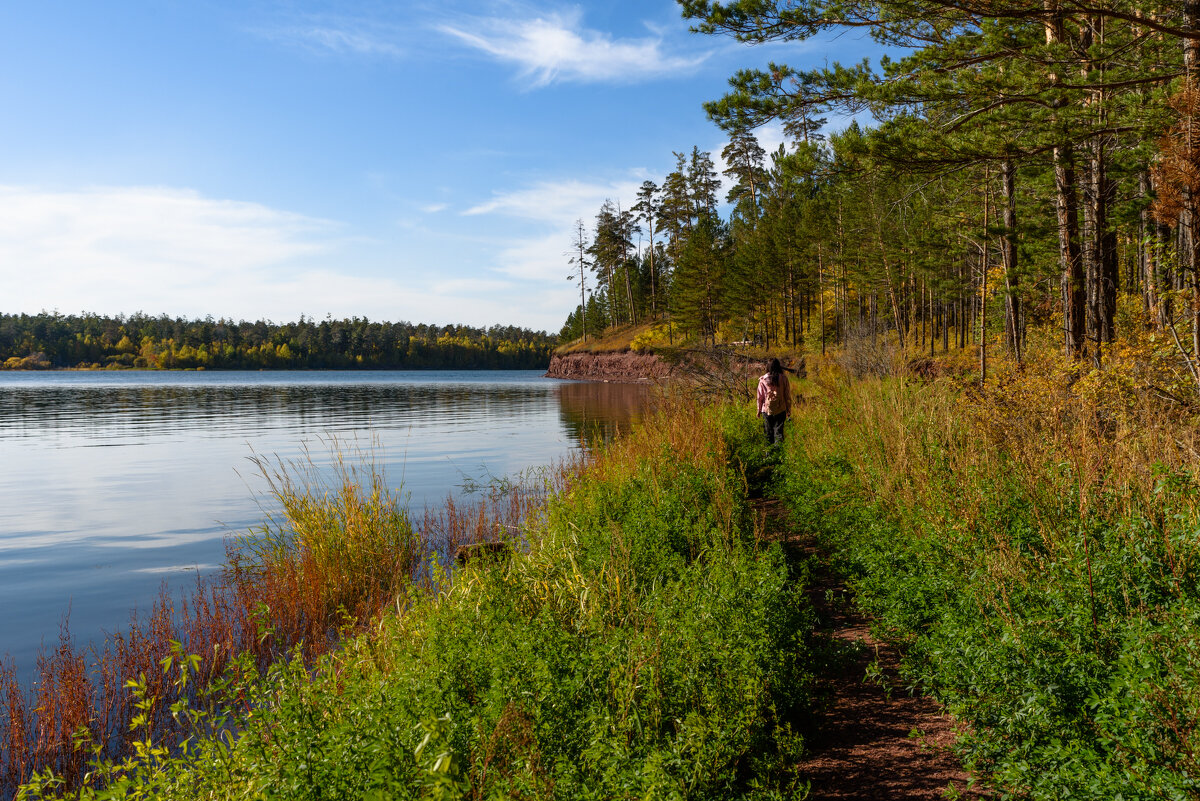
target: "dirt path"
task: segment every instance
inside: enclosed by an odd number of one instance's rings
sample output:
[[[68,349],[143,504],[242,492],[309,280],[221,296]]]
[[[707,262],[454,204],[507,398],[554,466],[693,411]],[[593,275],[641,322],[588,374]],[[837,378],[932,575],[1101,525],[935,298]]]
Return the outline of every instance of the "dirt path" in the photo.
[[[809,756],[797,767],[801,777],[812,783],[812,800],[988,798],[986,794],[967,789],[969,777],[950,748],[954,741],[954,723],[931,698],[910,696],[898,677],[899,655],[896,649],[872,637],[867,621],[838,600],[844,590],[831,576],[816,574],[810,593],[819,616],[819,626],[832,637],[843,642],[855,657],[834,668],[822,679],[829,694],[828,707],[808,739]],[[812,543],[787,534],[779,501],[759,501],[758,512],[767,536],[783,540],[786,547],[804,554],[816,553]]]

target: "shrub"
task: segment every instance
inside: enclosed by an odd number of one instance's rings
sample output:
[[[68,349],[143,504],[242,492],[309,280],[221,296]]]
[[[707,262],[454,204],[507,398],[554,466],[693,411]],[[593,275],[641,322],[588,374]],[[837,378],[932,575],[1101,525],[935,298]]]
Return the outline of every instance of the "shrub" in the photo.
[[[994,403],[1008,403],[1011,385],[999,397],[972,403],[944,384],[864,383],[843,388],[797,421],[804,432],[790,440],[781,487],[796,520],[818,534],[850,581],[859,604],[886,635],[906,645],[905,676],[941,699],[967,727],[962,744],[970,765],[1015,798],[1193,798],[1197,790],[1195,721],[1199,694],[1200,494],[1189,456],[1197,434],[1149,409],[1096,408],[1069,391],[1025,378],[1017,414],[998,425]]]

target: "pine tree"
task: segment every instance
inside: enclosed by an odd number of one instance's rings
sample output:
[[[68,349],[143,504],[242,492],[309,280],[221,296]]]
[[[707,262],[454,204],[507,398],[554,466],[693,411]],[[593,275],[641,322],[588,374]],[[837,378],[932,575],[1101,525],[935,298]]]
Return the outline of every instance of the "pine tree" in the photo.
[[[721,153],[727,165],[723,173],[737,181],[727,194],[727,201],[734,204],[734,214],[753,222],[759,215],[760,196],[765,178],[765,167],[766,153],[759,143],[748,123],[744,120],[739,120],[729,128],[730,140]]]
[[[674,313],[684,328],[710,343],[715,343],[719,325],[725,318],[725,286],[729,254],[729,245],[724,226],[716,215],[703,214],[697,221],[682,247],[672,286]]]
[[[691,218],[698,220],[702,217],[715,215],[717,206],[717,192],[720,186],[720,180],[710,154],[694,146],[688,163],[687,180],[688,195],[691,202]]]
[[[638,201],[632,210],[637,213],[637,220],[647,222],[650,244],[648,250],[648,266],[651,300],[650,313],[652,317],[658,317],[658,278],[655,260],[656,252],[655,242],[656,232],[655,224],[659,217],[660,202],[657,197],[658,193],[658,187],[653,181],[645,180],[637,193]]]
[[[575,235],[571,250],[572,254],[568,261],[578,270],[578,275],[573,272],[567,275],[567,279],[573,281],[578,276],[580,289],[580,298],[578,327],[579,331],[578,336],[586,340],[587,336],[586,287],[586,271],[592,266],[586,258],[589,247],[586,234],[584,221],[580,218],[576,222],[576,228]]]

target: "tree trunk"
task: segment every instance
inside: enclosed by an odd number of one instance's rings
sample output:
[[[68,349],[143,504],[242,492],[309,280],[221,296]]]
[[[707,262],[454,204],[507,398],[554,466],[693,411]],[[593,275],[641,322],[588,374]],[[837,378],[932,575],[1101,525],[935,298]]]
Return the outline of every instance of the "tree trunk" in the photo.
[[[950,349],[949,342],[949,328],[948,324],[949,318],[949,312],[952,307],[945,303],[940,305],[941,312],[942,332],[942,338],[943,352],[948,353]]]
[[[650,242],[649,243],[649,268],[651,287],[651,318],[656,319],[658,314],[657,303],[657,281],[655,261],[654,228],[653,216],[652,212],[648,212],[648,222]]]
[[[1155,246],[1154,225],[1147,202],[1151,195],[1150,178],[1148,170],[1144,169],[1139,172],[1138,181],[1139,200],[1143,206],[1139,216],[1139,225],[1138,264],[1142,286],[1143,309],[1149,319],[1154,321],[1157,308],[1159,304],[1157,274],[1157,250]]]
[[[1085,169],[1083,216],[1083,252],[1087,305],[1087,332],[1092,345],[1092,358],[1096,367],[1100,367],[1103,324],[1103,290],[1102,285],[1103,263],[1103,203],[1099,186],[1102,179],[1099,173],[1100,162],[1095,151],[1095,138],[1090,145]]]
[[[1073,160],[1073,150],[1069,145],[1053,148],[1057,204],[1057,214],[1064,327],[1064,348],[1067,356],[1074,359],[1082,358],[1085,346],[1085,310],[1086,298],[1084,274],[1079,244],[1078,209]]]
[[[980,335],[979,333],[981,386],[985,386],[987,377],[987,349],[986,326],[987,291],[989,263],[988,229],[990,225],[990,184],[988,171],[985,170],[984,189],[984,220],[983,243],[981,255],[980,312]]]
[[[1094,344],[1093,360],[1098,368],[1101,362],[1101,352],[1104,343],[1112,342],[1115,337],[1114,326],[1119,273],[1116,249],[1115,232],[1109,230],[1109,210],[1114,191],[1113,182],[1108,178],[1104,136],[1095,136],[1090,143],[1085,192],[1084,218],[1085,222],[1084,240],[1085,270],[1087,286],[1088,331]]]
[[[821,353],[824,358],[826,354],[825,313],[823,285],[823,261],[821,247],[818,243],[818,263],[817,280],[819,307],[820,339],[821,339]]]
[[[1180,227],[1183,249],[1181,263],[1190,274],[1193,295],[1191,307],[1192,321],[1192,360],[1200,360],[1200,207],[1200,200],[1192,193],[1186,182],[1183,188],[1184,207]],[[1194,90],[1200,77],[1200,34],[1184,38],[1184,66],[1186,87]],[[1184,27],[1191,31],[1200,30],[1200,0],[1184,0]],[[1188,143],[1193,142],[1197,139],[1191,128],[1200,123],[1190,109],[1186,121]]]
[[[1002,164],[1002,179],[1005,201],[1003,212],[1004,228],[1001,245],[1002,262],[1004,268],[1005,290],[1006,328],[1009,345],[1018,364],[1023,363],[1023,346],[1022,313],[1019,294],[1020,284],[1017,272],[1017,248],[1015,178],[1015,164],[1010,160],[1005,160]]]
[[[1079,242],[1078,207],[1073,148],[1069,143],[1053,148],[1057,209],[1057,219],[1063,312],[1064,350],[1068,358],[1077,359],[1082,357],[1085,348],[1086,302],[1086,285]],[[1045,38],[1048,45],[1055,46],[1063,40],[1065,33],[1062,11],[1057,0],[1044,0],[1045,20]],[[1056,72],[1048,76],[1052,84],[1057,85],[1062,80]],[[1063,100],[1057,104],[1062,106],[1067,101]]]

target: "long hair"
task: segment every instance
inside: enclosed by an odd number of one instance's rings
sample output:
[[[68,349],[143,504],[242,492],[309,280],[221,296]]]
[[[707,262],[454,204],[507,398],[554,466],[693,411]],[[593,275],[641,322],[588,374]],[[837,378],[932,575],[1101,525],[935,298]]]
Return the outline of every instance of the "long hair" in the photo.
[[[783,372],[783,368],[778,358],[772,358],[769,363],[767,372],[769,385],[776,386],[779,384],[779,379]]]

